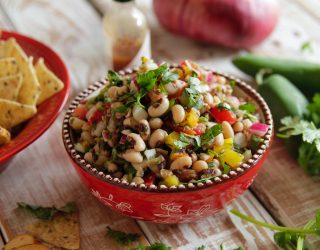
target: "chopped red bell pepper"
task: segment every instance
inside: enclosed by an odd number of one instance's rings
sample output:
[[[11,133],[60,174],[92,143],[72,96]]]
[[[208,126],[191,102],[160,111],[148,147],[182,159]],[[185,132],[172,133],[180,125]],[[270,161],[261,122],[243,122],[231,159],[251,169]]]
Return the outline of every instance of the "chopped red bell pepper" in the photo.
[[[144,184],[147,186],[149,186],[155,183],[156,177],[155,173],[152,172],[148,174],[144,179]]]
[[[80,106],[77,106],[73,112],[73,114],[72,115],[78,118],[83,120],[85,117],[88,110],[86,106],[82,105],[78,105]]]
[[[210,108],[210,114],[215,120],[216,121],[220,123],[224,121],[226,121],[230,123],[231,125],[235,123],[237,120],[236,115],[231,110],[221,107],[223,108],[216,107],[218,106],[214,106]]]
[[[96,110],[90,118],[88,122],[88,125],[91,126],[94,124],[92,123],[96,123],[100,121],[101,121],[104,114],[104,111],[102,110],[98,110],[100,109]]]

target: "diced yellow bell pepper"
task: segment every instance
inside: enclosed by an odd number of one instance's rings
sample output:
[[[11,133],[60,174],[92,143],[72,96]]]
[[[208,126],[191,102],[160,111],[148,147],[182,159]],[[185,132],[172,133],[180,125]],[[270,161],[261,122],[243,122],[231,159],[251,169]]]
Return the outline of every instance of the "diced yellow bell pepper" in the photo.
[[[180,185],[179,184],[179,180],[177,176],[175,175],[171,175],[173,176],[169,176],[164,179],[163,184],[169,187],[174,186]]]
[[[180,136],[179,133],[175,132],[170,133],[168,136],[165,137],[165,144],[166,144],[171,148],[173,149],[176,148],[174,144],[175,141],[179,140]]]
[[[198,123],[200,115],[200,112],[197,110],[193,108],[191,108],[191,110],[187,112],[186,117],[186,124],[192,128],[194,128]]]
[[[233,138],[226,138],[228,139],[224,139],[224,144],[220,146],[214,146],[213,150],[218,153],[222,153],[220,152],[227,149],[232,149],[233,147]]]
[[[228,149],[224,151],[221,156],[224,162],[225,162],[229,165],[234,169],[238,167],[241,163],[244,158],[244,156],[240,153],[234,151],[230,149]]]

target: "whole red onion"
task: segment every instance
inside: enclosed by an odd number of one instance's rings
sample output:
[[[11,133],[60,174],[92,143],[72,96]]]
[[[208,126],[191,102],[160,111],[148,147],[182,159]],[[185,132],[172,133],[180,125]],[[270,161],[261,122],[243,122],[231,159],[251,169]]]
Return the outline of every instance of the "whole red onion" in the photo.
[[[247,48],[262,42],[272,31],[276,25],[279,14],[277,0],[154,0],[154,10],[161,24],[169,30],[175,33],[183,35],[200,41],[217,44],[227,47],[236,48]]]

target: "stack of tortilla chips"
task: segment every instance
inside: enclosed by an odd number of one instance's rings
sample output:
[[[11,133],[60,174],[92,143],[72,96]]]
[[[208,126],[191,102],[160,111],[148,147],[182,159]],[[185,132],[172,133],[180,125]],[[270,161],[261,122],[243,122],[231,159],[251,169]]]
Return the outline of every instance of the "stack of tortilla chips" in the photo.
[[[53,95],[63,89],[64,83],[47,68],[42,58],[39,59],[34,66],[32,57],[28,57],[26,54],[16,41],[15,39],[10,39],[6,41],[0,41],[0,145],[10,142],[10,130],[19,124],[27,120],[36,114],[37,110],[36,106],[40,104]]]

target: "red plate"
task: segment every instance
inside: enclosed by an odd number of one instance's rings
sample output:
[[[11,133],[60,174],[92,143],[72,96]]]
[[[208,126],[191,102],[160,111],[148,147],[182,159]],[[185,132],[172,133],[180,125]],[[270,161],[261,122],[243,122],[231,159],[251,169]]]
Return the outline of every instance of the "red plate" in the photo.
[[[33,56],[35,63],[39,57],[44,58],[45,63],[49,69],[53,71],[64,83],[64,89],[47,100],[38,106],[38,111],[36,115],[29,120],[18,134],[13,139],[10,143],[4,146],[0,146],[0,168],[10,158],[28,146],[43,134],[55,120],[65,104],[69,94],[70,88],[70,80],[66,66],[62,60],[54,51],[44,44],[29,37],[10,31],[2,31],[1,38],[3,41],[13,37],[25,51],[28,56]]]

